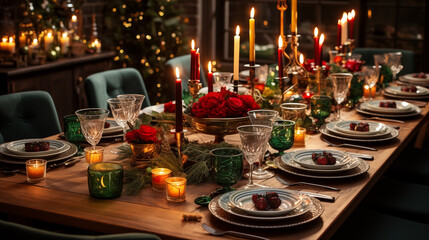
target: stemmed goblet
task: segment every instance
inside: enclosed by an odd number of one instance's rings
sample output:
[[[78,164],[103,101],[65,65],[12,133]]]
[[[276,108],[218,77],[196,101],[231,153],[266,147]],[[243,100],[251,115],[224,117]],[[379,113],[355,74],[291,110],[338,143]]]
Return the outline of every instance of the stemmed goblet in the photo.
[[[232,79],[233,73],[227,72],[217,72],[213,73],[214,80],[219,86],[219,88],[226,87],[228,90],[228,84],[230,84]]]
[[[131,120],[132,116],[132,112],[135,104],[135,99],[133,98],[120,99],[118,98],[112,98],[107,100],[112,112],[112,114],[117,124],[122,127],[123,133],[123,142],[122,146],[126,145],[125,141],[126,131],[127,122]],[[116,150],[112,150],[111,153],[117,154],[119,152]]]
[[[240,149],[232,148],[217,148],[210,151],[210,155],[212,156],[213,160],[215,175],[215,182],[223,188],[216,191],[218,193],[222,193],[229,192],[235,189],[230,187],[237,183],[241,179],[243,171],[243,153]]]
[[[258,161],[263,149],[266,145],[272,129],[271,127],[262,125],[244,125],[237,128],[239,133],[242,145],[243,152],[247,162],[249,163],[250,169],[249,183],[243,188],[246,189],[251,188],[260,187],[260,185],[254,184],[252,176],[253,168],[253,164]]]
[[[330,115],[332,104],[332,98],[328,96],[324,95],[315,95],[310,98],[311,111],[311,116],[317,119],[318,120],[316,125],[317,129],[322,125],[325,123],[325,119],[329,117]]]
[[[386,53],[385,55],[386,63],[390,68],[392,72],[393,78],[393,80],[396,80],[396,77],[398,73],[402,70],[403,66],[402,64],[401,66],[401,61],[402,53],[400,52],[394,52],[390,53]]]
[[[117,98],[121,100],[128,104],[127,101],[132,101],[133,99],[135,100],[133,105],[130,110],[131,110],[130,115],[130,120],[131,124],[135,124],[136,119],[137,120],[139,113],[141,109],[142,104],[145,98],[145,95],[139,94],[122,94],[117,96]]]
[[[364,75],[365,81],[369,88],[369,92],[370,100],[374,99],[372,97],[371,90],[376,84],[378,80],[379,74],[379,69],[381,69],[377,66],[363,66],[362,71]]]
[[[341,103],[346,99],[347,95],[353,75],[349,73],[334,73],[330,75],[331,80],[332,79],[334,87],[334,97],[337,103],[337,112],[335,120],[337,120],[337,121],[341,120],[340,113],[341,107]]]
[[[248,112],[248,115],[253,125],[263,125],[267,126],[272,127],[275,120],[278,118],[279,114],[277,111],[273,110],[253,110]],[[261,156],[259,160],[259,164],[257,169],[253,171],[253,179],[267,179],[272,177],[276,174],[263,169],[262,165],[267,146],[267,144],[266,143],[263,147]]]
[[[272,148],[278,150],[278,155],[283,155],[285,150],[289,149],[293,146],[294,142],[295,125],[295,121],[285,120],[278,120],[274,122],[273,128],[271,134],[271,138],[269,139],[269,143]]]
[[[99,142],[102,136],[105,120],[109,113],[109,110],[100,108],[88,108],[86,109],[82,109],[75,112],[79,119],[81,126],[82,132],[84,136],[87,141],[92,147],[95,151],[95,147]]]

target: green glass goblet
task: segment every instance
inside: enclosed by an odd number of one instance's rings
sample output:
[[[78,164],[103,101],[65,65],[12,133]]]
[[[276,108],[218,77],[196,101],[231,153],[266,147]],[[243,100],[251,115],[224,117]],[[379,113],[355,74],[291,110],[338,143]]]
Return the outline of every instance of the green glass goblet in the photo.
[[[310,98],[311,107],[311,116],[317,119],[316,127],[318,128],[325,123],[325,119],[329,117],[331,112],[332,102],[332,98],[328,96],[324,95],[315,95]]]
[[[64,135],[67,141],[72,143],[77,146],[79,151],[82,151],[82,148],[80,144],[81,142],[85,142],[85,138],[82,133],[81,129],[81,125],[78,118],[76,114],[70,114],[72,115],[67,115],[63,117],[64,123]]]
[[[293,146],[294,142],[295,125],[295,121],[285,120],[278,120],[274,122],[274,123],[269,142],[270,145],[273,149],[278,150],[278,155],[283,155],[285,150],[289,149]]]
[[[237,183],[241,179],[243,171],[243,153],[240,149],[230,148],[217,148],[210,151],[213,161],[215,174],[215,182],[223,188],[217,191],[219,193],[223,193],[228,192],[234,190],[231,186]]]

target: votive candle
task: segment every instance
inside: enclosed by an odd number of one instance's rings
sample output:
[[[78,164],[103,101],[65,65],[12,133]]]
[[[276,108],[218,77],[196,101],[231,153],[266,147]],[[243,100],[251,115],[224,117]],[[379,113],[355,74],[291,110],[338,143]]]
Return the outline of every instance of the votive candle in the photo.
[[[92,147],[87,147],[84,149],[86,161],[89,165],[92,164],[96,163],[103,162],[103,156],[104,148],[98,146],[94,148]]]
[[[46,52],[49,48],[49,47],[53,42],[53,37],[52,32],[48,32],[46,36],[44,36],[44,48]]]
[[[67,33],[63,33],[60,39],[61,46],[61,50],[62,54],[66,54],[68,50],[69,44],[70,41]]]
[[[370,89],[369,85],[364,85],[364,97],[369,98],[370,96],[370,92],[371,94],[372,99],[374,96],[375,98],[376,92],[376,86],[374,86]]]
[[[167,168],[154,168],[156,169],[152,169],[151,174],[152,172],[152,187],[154,191],[164,191],[166,187],[166,179],[170,177],[171,175],[171,170]]]
[[[26,161],[26,165],[27,181],[31,183],[36,182],[42,181],[46,179],[46,160],[40,159],[33,159]]]
[[[171,177],[166,179],[166,196],[168,201],[177,202],[181,202],[186,200],[186,182],[187,182],[186,178],[180,177]]]
[[[294,140],[294,144],[297,145],[301,145],[301,146],[305,145],[306,131],[306,129],[302,127],[296,127],[295,131]]]

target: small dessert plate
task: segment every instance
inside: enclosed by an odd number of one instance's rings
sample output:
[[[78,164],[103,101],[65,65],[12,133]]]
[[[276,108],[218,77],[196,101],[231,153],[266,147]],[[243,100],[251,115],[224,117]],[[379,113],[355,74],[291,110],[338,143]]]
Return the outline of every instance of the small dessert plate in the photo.
[[[314,169],[322,169],[326,170],[339,169],[345,166],[351,160],[350,156],[342,152],[336,151],[331,151],[333,150],[328,151],[321,149],[315,149],[313,150],[308,150],[296,151],[292,156],[293,161],[305,168]],[[322,153],[325,151],[332,154],[336,159],[336,161],[335,165],[320,165],[315,163],[312,159],[312,154],[315,153]]]
[[[355,135],[376,135],[378,134],[386,131],[386,125],[382,123],[375,122],[369,121],[340,121],[335,124],[335,129],[342,132]],[[361,122],[368,123],[369,127],[369,132],[351,130],[350,128],[350,124],[352,123],[356,123],[357,124]]]

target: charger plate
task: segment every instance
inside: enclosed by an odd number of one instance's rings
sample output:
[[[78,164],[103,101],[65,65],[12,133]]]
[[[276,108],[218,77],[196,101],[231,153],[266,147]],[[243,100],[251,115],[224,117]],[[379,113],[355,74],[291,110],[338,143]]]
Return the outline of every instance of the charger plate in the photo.
[[[23,140],[18,140],[7,143],[6,144],[6,149],[5,154],[18,158],[39,157],[44,157],[51,156],[59,154],[68,150],[69,147],[70,146],[61,141],[56,140],[38,139],[21,139]],[[25,152],[25,144],[31,142],[39,142],[42,141],[47,142],[49,143],[49,147],[50,149],[45,151],[29,152]]]

